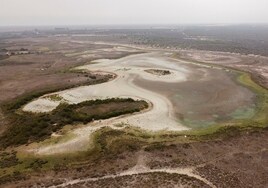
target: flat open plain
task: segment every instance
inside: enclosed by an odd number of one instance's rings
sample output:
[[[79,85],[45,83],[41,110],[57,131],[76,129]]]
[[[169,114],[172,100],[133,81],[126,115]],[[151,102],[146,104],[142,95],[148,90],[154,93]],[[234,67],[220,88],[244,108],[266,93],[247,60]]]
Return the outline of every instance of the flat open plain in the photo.
[[[22,144],[9,145],[0,151],[0,185],[7,187],[149,187],[156,185],[163,187],[261,187],[267,186],[267,130],[266,126],[267,120],[267,57],[207,51],[158,48],[130,43],[123,35],[116,40],[108,35],[88,34],[59,35],[47,34],[51,37],[24,37],[16,39],[3,39],[2,48],[17,51],[21,48],[27,48],[30,54],[14,55],[0,59],[0,88],[3,93],[0,97],[1,110],[0,114],[1,136],[13,128],[9,137],[1,137],[2,145],[4,138],[21,138]],[[81,121],[79,116],[70,116],[74,121],[65,121],[65,116],[57,116],[58,112],[69,117],[71,105],[73,112],[86,111],[90,113],[104,112],[108,109],[124,110],[132,106],[127,101],[117,104],[115,98],[128,100],[134,99],[132,107],[143,101],[148,104],[148,108],[120,115]],[[103,101],[113,99],[112,103],[97,104],[79,107],[83,103],[89,101]],[[24,129],[20,129],[22,121],[34,121]],[[65,123],[56,127],[61,120]],[[16,128],[25,132],[16,131]]]

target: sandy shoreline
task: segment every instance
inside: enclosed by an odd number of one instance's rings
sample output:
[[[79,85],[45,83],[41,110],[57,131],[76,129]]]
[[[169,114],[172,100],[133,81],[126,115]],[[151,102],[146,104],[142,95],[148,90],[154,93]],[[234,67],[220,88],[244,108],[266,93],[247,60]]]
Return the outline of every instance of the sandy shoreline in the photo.
[[[132,83],[138,77],[146,80],[155,81],[159,81],[173,83],[185,81],[187,78],[187,70],[175,64],[168,63],[168,60],[164,59],[162,63],[156,58],[154,59],[155,54],[143,54],[141,55],[135,55],[117,60],[96,60],[97,64],[83,66],[76,69],[86,69],[92,71],[112,72],[117,74],[117,78],[109,82],[96,85],[84,86],[63,91],[55,93],[65,101],[71,104],[79,103],[88,100],[103,99],[116,97],[123,98],[130,98],[146,100],[153,104],[152,110],[143,114],[136,115],[132,118],[130,117],[118,120],[114,123],[122,122],[128,124],[152,131],[167,130],[175,131],[188,129],[178,123],[172,113],[172,106],[167,98],[154,92],[141,88]],[[33,112],[49,112],[56,108],[60,103],[60,101],[53,101],[46,96],[46,98],[40,98],[29,103],[23,109],[24,111]],[[158,76],[145,72],[146,68],[142,67],[142,63],[146,61],[147,66],[151,64],[152,67],[158,66],[158,68],[163,68],[171,70],[173,74],[162,76]]]
[[[155,52],[127,56],[123,58],[111,60],[107,59],[100,59],[93,62],[95,63],[74,68],[81,70],[87,70],[104,74],[111,73],[116,75],[115,79],[108,82],[95,85],[83,86],[62,91],[46,95],[29,103],[22,110],[30,112],[41,112],[46,113],[53,110],[62,102],[66,102],[70,104],[76,104],[84,101],[91,100],[113,98],[129,98],[148,101],[152,106],[149,110],[134,114],[122,116],[110,119],[88,123],[87,125],[72,131],[76,136],[70,140],[48,146],[44,146],[30,150],[40,154],[50,154],[79,151],[88,149],[91,134],[103,127],[111,127],[117,129],[116,125],[132,126],[140,128],[147,131],[181,131],[191,129],[181,124],[177,113],[191,117],[200,117],[204,113],[203,117],[208,117],[204,109],[204,105],[210,104],[210,108],[215,110],[210,110],[212,118],[219,107],[225,105],[226,113],[232,112],[232,109],[236,110],[236,106],[249,103],[251,101],[247,97],[252,95],[244,88],[238,87],[234,90],[235,83],[232,82],[225,71],[199,65],[193,65],[185,61],[181,61],[172,57],[172,53]],[[163,75],[151,74],[146,70],[155,69],[169,71],[171,74]],[[60,100],[55,102],[48,96],[57,95]],[[171,94],[176,94],[177,97],[175,102]],[[225,87],[226,93],[222,92],[222,87]],[[196,113],[192,112],[193,108],[198,110]],[[210,85],[210,89],[205,89]],[[220,75],[219,79],[215,78]],[[223,105],[222,101],[226,101]],[[199,91],[201,93],[196,95]]]

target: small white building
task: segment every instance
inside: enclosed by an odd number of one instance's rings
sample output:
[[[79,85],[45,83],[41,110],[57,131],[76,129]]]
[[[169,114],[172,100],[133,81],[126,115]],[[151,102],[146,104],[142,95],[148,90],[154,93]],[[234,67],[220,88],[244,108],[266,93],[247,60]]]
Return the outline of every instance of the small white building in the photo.
[[[20,51],[17,53],[21,55],[25,54],[29,54],[29,51]]]

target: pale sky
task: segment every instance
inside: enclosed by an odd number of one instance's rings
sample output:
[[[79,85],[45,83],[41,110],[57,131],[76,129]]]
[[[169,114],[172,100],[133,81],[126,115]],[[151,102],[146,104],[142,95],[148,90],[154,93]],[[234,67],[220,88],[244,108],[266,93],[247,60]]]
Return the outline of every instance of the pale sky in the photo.
[[[268,0],[0,0],[0,26],[25,25],[96,25],[129,24],[214,24],[259,23],[268,23]]]

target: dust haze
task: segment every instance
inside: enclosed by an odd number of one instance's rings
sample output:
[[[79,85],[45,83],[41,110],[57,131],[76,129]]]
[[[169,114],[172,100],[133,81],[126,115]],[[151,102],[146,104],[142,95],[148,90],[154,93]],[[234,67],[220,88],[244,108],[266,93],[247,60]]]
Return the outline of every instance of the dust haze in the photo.
[[[266,9],[268,6],[268,1],[264,0],[183,0],[115,0],[112,1],[106,0],[38,0],[40,1],[33,0],[0,0],[0,25],[4,26],[17,25],[85,25],[136,24],[216,24],[253,23],[268,23],[268,13]]]

